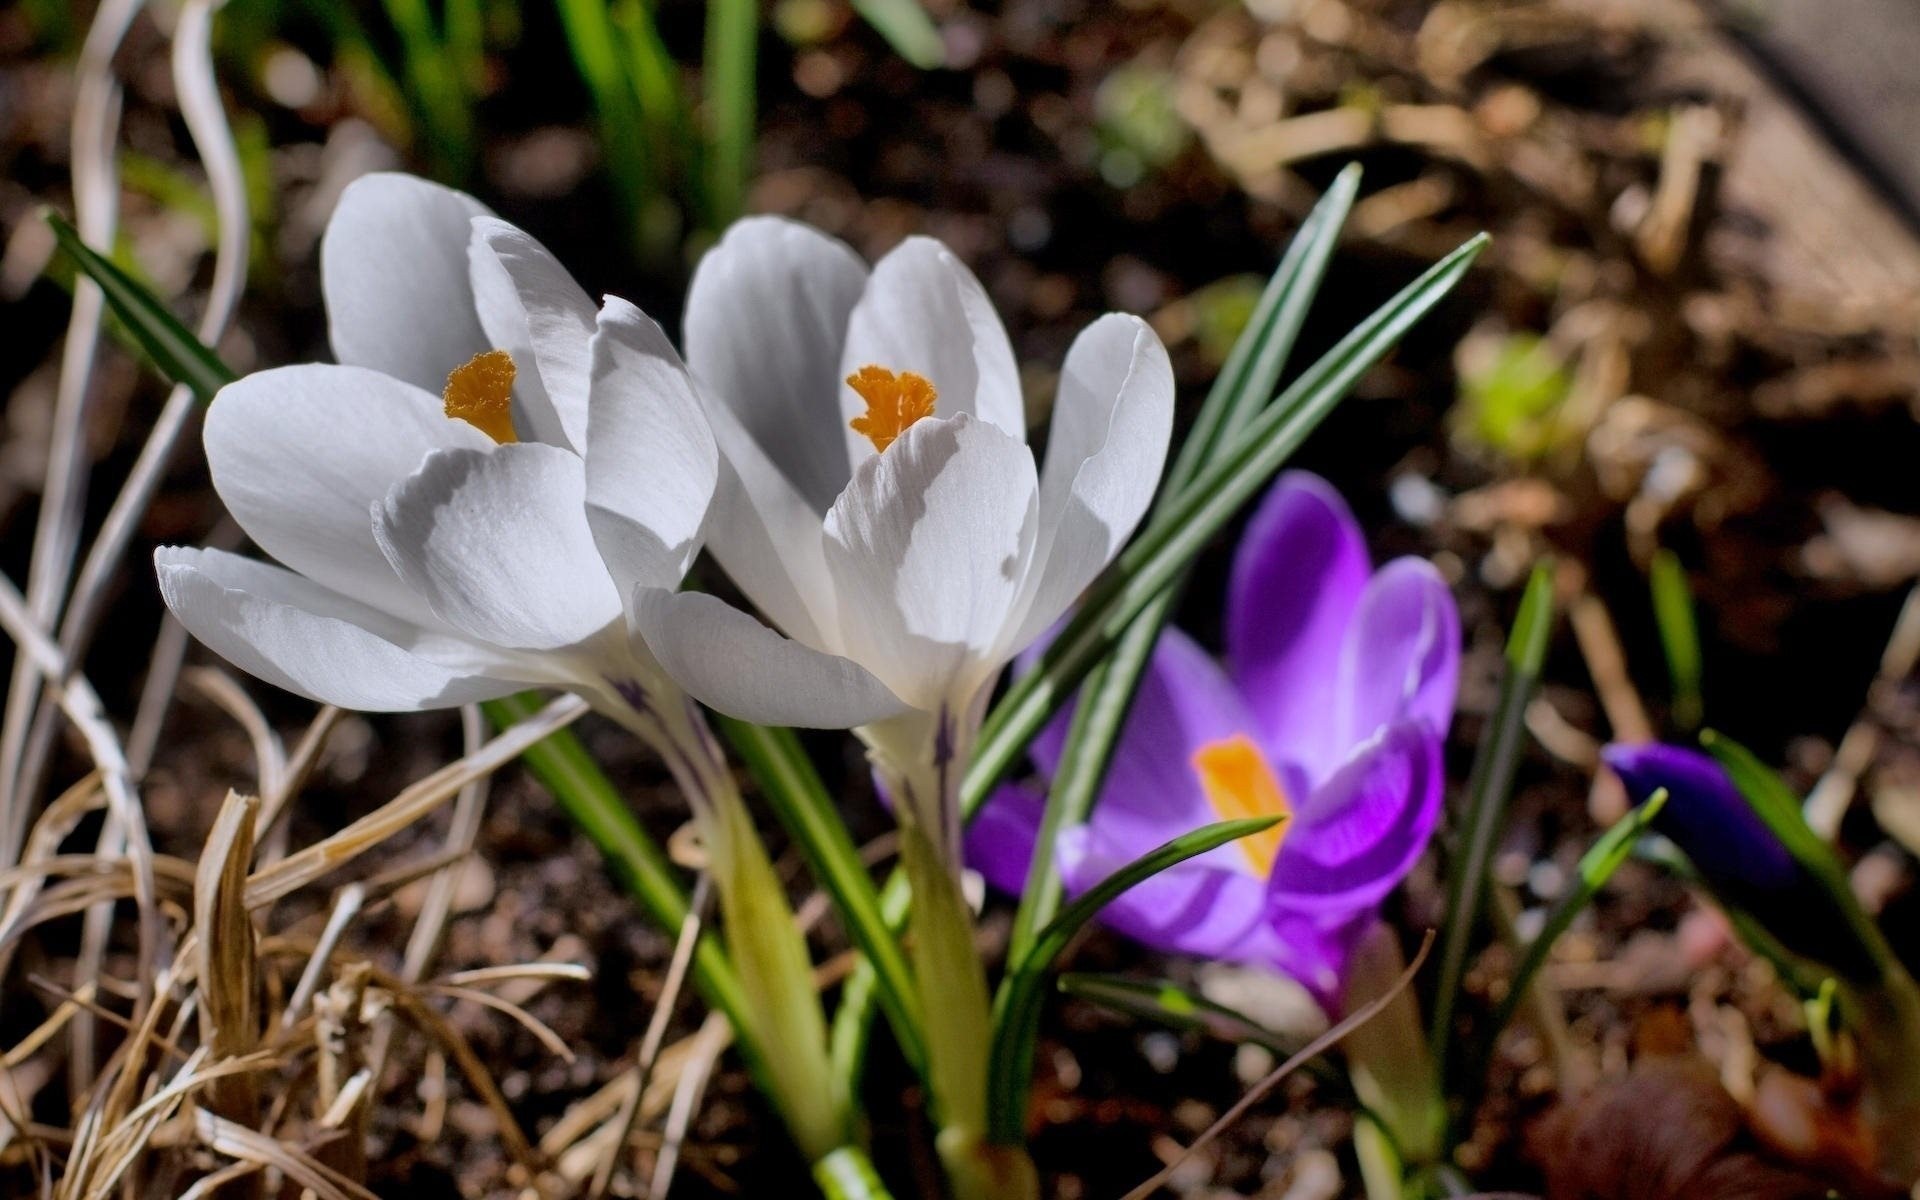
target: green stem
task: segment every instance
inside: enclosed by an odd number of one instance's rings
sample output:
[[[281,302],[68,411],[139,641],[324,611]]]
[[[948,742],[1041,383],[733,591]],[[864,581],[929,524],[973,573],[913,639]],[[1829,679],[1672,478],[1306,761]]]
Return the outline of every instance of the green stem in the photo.
[[[806,939],[717,741],[693,701],[662,681],[646,689],[644,702],[607,704],[606,711],[659,753],[687,798],[702,841],[721,916],[721,932],[745,999],[745,1018],[767,1066],[767,1091],[799,1146],[813,1162],[854,1141],[856,1124],[849,1093],[837,1086],[828,1061],[827,1030]]]
[[[891,1195],[879,1178],[867,1154],[857,1147],[844,1146],[812,1163],[812,1178],[826,1200],[891,1200]]]
[[[861,989],[876,988],[875,996],[885,1009],[904,1057],[917,1073],[926,1059],[917,994],[904,951],[888,924],[868,870],[828,792],[792,731],[754,726],[722,716],[716,718],[717,727],[761,785],[761,792],[806,859],[810,873],[832,900],[855,945],[871,968],[849,980],[848,992],[857,980]]]
[[[684,924],[690,904],[664,851],[637,821],[625,801],[573,732],[561,730],[525,751],[521,761],[600,851],[610,871],[662,931],[675,932]],[[739,980],[720,945],[710,933],[703,933],[695,951],[692,969],[695,986],[709,1005],[726,1015],[737,1031],[746,1029],[746,1006]],[[494,726],[503,729],[537,713],[544,703],[538,693],[527,692],[484,703],[482,708]],[[760,1060],[757,1048],[744,1035],[739,1042],[743,1057],[756,1065]]]

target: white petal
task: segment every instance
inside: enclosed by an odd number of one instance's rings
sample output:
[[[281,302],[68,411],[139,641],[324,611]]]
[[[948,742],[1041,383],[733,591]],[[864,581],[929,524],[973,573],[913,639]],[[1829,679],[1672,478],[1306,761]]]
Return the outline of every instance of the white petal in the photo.
[[[989,423],[962,416],[918,421],[886,451],[863,462],[825,522],[828,567],[835,581],[844,651],[915,708],[936,712],[943,704],[965,703],[1005,660],[995,657],[1021,596],[1036,537],[1037,482],[1033,459],[1026,446]]]
[[[469,261],[474,302],[491,347],[509,351],[517,365],[514,418],[520,439],[580,450],[586,435],[590,340],[595,331],[595,305],[564,268],[536,239],[504,221],[484,216],[472,220]]]
[[[863,366],[877,365],[895,372],[912,371],[932,381],[938,393],[935,411],[941,418],[970,413],[1023,443],[1026,435],[1024,408],[1017,367],[1005,329],[977,278],[949,251],[934,239],[914,236],[877,262],[860,302],[852,312],[840,364],[841,423],[855,464],[872,454],[872,444],[846,424],[866,411],[865,403],[843,380]]]
[[[445,707],[506,695],[526,686],[526,681],[456,670],[409,651],[405,646],[433,638],[284,569],[217,551],[161,547],[155,557],[161,592],[170,609],[193,635],[236,666],[272,684],[317,701],[365,711],[409,711]]]
[[[838,649],[837,617],[824,555],[821,517],[760,448],[726,404],[710,399],[706,407],[720,455],[719,478],[706,529],[707,547],[733,581],[767,618],[795,639],[827,649]]]
[[[586,512],[593,536],[622,595],[636,586],[677,588],[699,548],[701,532],[717,481],[718,455],[702,404],[683,364],[657,324],[628,302],[608,296],[592,346],[592,379],[586,454]]]
[[[465,194],[405,174],[381,173],[362,176],[344,190],[327,227],[320,250],[322,283],[334,355],[342,364],[369,367],[438,394],[450,370],[491,346],[476,314],[466,255],[472,218],[489,214],[489,209]]]
[[[391,565],[446,624],[484,643],[521,649],[554,650],[582,644],[622,614],[618,595],[593,542],[584,514],[584,464],[571,452],[536,443],[518,443],[481,450],[451,450],[433,454],[374,509],[374,532]]]
[[[1175,388],[1168,356],[1151,327],[1136,317],[1110,313],[1077,336],[1064,362],[1041,479],[1040,533],[1029,609],[1009,653],[1017,653],[1050,626],[1114,557],[1147,511],[1161,477],[1171,432]]]
[[[636,591],[632,610],[635,627],[663,668],[692,696],[716,710],[755,724],[845,729],[899,714],[906,706],[866,670],[847,659],[814,650],[786,638],[718,598],[701,593],[642,588]]]
[[[688,294],[683,333],[688,362],[703,385],[737,414],[742,425],[818,513],[825,513],[844,486],[850,472],[839,393],[843,390],[840,359],[848,318],[867,280],[867,267],[848,246],[805,225],[775,217],[753,217],[736,222],[698,265]]]
[[[490,439],[469,424],[444,417],[440,398],[388,376],[365,368],[309,364],[257,372],[223,388],[211,404],[205,421],[204,444],[216,491],[249,537],[272,557],[330,589],[421,624],[432,621],[426,608],[392,571],[373,538],[369,507],[416,469],[427,452],[443,447],[490,447]]]

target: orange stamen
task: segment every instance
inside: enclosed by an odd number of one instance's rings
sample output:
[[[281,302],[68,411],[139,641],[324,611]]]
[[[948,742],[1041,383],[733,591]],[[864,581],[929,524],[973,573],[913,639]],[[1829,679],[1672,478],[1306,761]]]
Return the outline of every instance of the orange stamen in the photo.
[[[868,404],[868,412],[849,421],[851,428],[871,441],[878,452],[883,452],[915,422],[933,414],[937,392],[930,380],[911,371],[896,373],[881,366],[868,364],[846,378],[846,383]]]
[[[1243,733],[1202,745],[1190,759],[1208,801],[1223,820],[1290,815],[1289,799],[1275,772],[1256,744]],[[1263,877],[1270,875],[1288,824],[1284,821],[1267,830],[1240,839],[1237,843],[1257,873]]]
[[[517,368],[508,352],[496,349],[480,353],[449,373],[443,393],[444,414],[449,418],[464,420],[498,443],[505,444],[518,441],[512,420],[511,397]]]

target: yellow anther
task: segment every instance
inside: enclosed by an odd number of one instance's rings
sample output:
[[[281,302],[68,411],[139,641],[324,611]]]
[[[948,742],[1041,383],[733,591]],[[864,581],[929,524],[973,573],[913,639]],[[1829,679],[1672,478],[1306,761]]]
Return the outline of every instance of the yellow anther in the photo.
[[[1223,820],[1291,815],[1287,795],[1276,774],[1256,744],[1243,733],[1202,745],[1190,759],[1209,803]],[[1263,877],[1270,875],[1287,829],[1286,820],[1267,830],[1236,841],[1256,872]]]
[[[868,404],[868,412],[849,421],[851,428],[871,441],[877,451],[883,452],[916,421],[933,414],[937,392],[930,380],[913,372],[896,373],[881,366],[868,364],[846,378],[846,383]]]
[[[515,363],[508,352],[496,349],[480,353],[449,373],[443,393],[444,413],[448,418],[466,421],[498,443],[512,443],[518,441],[512,420],[511,399],[516,373]]]

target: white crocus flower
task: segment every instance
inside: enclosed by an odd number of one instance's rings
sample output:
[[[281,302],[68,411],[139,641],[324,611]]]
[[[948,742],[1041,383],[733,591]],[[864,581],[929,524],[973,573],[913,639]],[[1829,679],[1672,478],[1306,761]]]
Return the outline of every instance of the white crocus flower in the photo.
[[[711,595],[636,587],[632,617],[668,672],[701,701],[754,723],[855,727],[899,805],[904,866],[913,891],[911,952],[927,1026],[929,1081],[956,1196],[1037,1196],[1037,1176],[1024,1153],[985,1142],[988,993],[961,891],[958,789],[993,681],[1005,665],[1058,619],[1131,534],[1157,489],[1170,436],[1174,387],[1166,352],[1145,322],[1122,314],[1100,318],[1077,338],[1064,360],[1043,467],[1028,449],[1020,379],[1009,340],[982,287],[951,253],[932,239],[911,238],[869,270],[848,247],[801,224],[765,217],[738,222],[700,264],[689,295],[685,335],[689,362],[704,391],[724,466],[707,537],[720,564],[785,637]],[[588,446],[590,496],[603,449]]]
[[[633,306],[610,296],[599,310],[545,248],[465,195],[405,175],[369,175],[344,193],[322,243],[322,281],[338,365],[300,365],[258,372],[220,390],[207,413],[204,441],[214,485],[236,522],[280,566],[212,549],[163,548],[155,555],[162,592],[173,613],[200,640],[251,674],[315,700],[370,711],[441,708],[546,685],[573,691],[656,747],[688,797],[704,842],[728,937],[778,1102],[801,1147],[816,1158],[846,1144],[845,1104],[822,1102],[834,1089],[806,948],[730,774],[699,712],[630,629],[623,598],[677,588],[697,551],[719,469],[714,437],[687,371],[658,327]]]
[[[773,217],[739,221],[699,265],[688,300],[684,348],[707,398],[724,465],[708,533],[710,548],[731,577],[785,638],[712,596],[658,591],[639,597],[634,616],[669,672],[712,707],[756,723],[859,727],[880,766],[950,862],[958,864],[957,813],[947,801],[991,686],[1003,666],[1059,618],[1132,533],[1154,494],[1170,438],[1174,387],[1166,353],[1150,327],[1131,315],[1103,316],[1077,338],[1064,360],[1043,467],[1028,448],[1021,384],[1010,342],[983,288],[950,251],[932,239],[911,238],[869,269],[846,245],[804,225]]]
[[[224,388],[209,407],[203,439],[215,488],[239,525],[279,566],[212,549],[162,548],[156,557],[163,594],[177,617],[202,641],[250,673],[310,698],[367,711],[419,710],[496,697],[533,685],[564,686],[615,712],[665,677],[627,633],[622,591],[597,549],[586,509],[589,376],[601,377],[596,423],[612,457],[650,481],[596,520],[629,531],[619,581],[676,587],[697,548],[718,468],[714,444],[684,368],[655,325],[624,300],[597,307],[543,247],[463,194],[404,175],[370,175],[346,189],[322,243],[322,281],[338,365],[306,364],[261,371]]]

